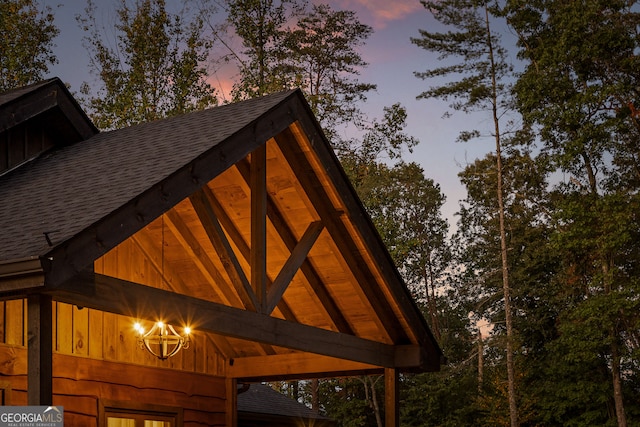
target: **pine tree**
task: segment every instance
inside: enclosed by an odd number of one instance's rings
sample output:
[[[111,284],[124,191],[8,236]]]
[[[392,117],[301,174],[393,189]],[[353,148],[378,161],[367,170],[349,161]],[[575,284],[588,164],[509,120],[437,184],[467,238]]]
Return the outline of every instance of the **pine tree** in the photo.
[[[427,50],[441,53],[440,59],[457,58],[459,62],[434,68],[424,72],[417,72],[416,76],[423,79],[446,76],[451,79],[449,83],[434,87],[420,94],[418,98],[439,98],[452,101],[451,108],[468,112],[478,109],[488,110],[492,119],[493,127],[491,134],[495,141],[495,170],[497,177],[495,190],[499,225],[497,231],[500,238],[500,250],[502,285],[506,332],[506,364],[508,380],[508,394],[510,421],[512,427],[519,426],[515,379],[516,375],[514,357],[515,348],[511,301],[511,289],[505,219],[505,191],[503,187],[503,169],[502,150],[504,126],[501,121],[510,98],[505,82],[509,78],[512,68],[508,62],[505,48],[501,46],[499,36],[494,32],[492,20],[501,13],[497,5],[488,1],[462,0],[425,0],[421,2],[439,22],[456,30],[445,33],[420,31],[421,37],[412,39],[413,43]],[[466,140],[479,135],[478,131],[461,133],[461,139]]]

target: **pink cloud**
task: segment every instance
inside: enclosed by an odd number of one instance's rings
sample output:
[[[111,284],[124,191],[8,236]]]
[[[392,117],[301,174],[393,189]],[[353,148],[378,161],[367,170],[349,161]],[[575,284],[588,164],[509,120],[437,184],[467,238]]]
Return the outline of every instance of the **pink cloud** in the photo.
[[[336,8],[355,10],[363,22],[370,21],[370,25],[377,29],[385,28],[389,24],[394,21],[402,20],[413,13],[424,9],[418,0],[401,0],[397,1],[381,0],[330,0],[329,3]],[[317,4],[323,1],[317,0]]]

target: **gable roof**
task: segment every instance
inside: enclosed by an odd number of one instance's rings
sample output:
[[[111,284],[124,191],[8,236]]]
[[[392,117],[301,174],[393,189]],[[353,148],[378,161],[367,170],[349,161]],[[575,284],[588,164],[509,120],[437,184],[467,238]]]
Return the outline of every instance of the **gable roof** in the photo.
[[[229,361],[229,374],[235,378],[250,379],[320,376],[342,372],[369,372],[383,367],[437,371],[443,355],[299,89],[91,136],[82,141],[66,140],[0,177],[0,298],[20,297],[32,292],[49,292],[59,301],[128,316],[139,315],[151,320],[163,311],[177,319],[198,318],[200,330],[210,333],[222,355]],[[86,117],[71,109],[66,119],[77,127]],[[18,109],[26,97],[14,94],[3,99]],[[127,264],[125,268],[108,269],[115,262]],[[32,87],[38,93],[49,85]],[[68,106],[76,101],[61,100]]]
[[[28,121],[36,121],[41,122],[52,129],[51,135],[55,137],[57,142],[61,144],[68,144],[89,138],[99,132],[59,78],[53,78],[44,81],[0,93],[0,133]]]
[[[294,96],[294,91],[289,91],[271,96],[223,106],[154,122],[142,124],[119,130],[97,134],[78,144],[70,144],[39,158],[0,178],[0,198],[4,205],[0,212],[0,224],[4,244],[0,246],[0,261],[46,256],[52,249],[45,238],[45,232],[54,245],[67,241],[160,183],[172,174],[177,174],[197,163],[199,157],[233,135],[248,127],[254,126],[257,119],[288,97]],[[259,142],[255,141],[237,147],[237,159],[245,157]],[[187,196],[189,192],[183,192],[182,198]]]

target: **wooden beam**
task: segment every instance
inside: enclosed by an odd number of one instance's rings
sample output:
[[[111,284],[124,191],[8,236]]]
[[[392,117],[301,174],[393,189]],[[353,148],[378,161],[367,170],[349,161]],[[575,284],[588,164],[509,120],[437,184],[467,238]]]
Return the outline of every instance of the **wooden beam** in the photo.
[[[307,258],[309,252],[313,245],[324,228],[320,221],[310,224],[301,239],[292,251],[289,257],[281,269],[268,292],[268,299],[265,314],[271,314],[295,275]]]
[[[384,373],[385,389],[385,427],[397,427],[400,425],[399,414],[399,375],[396,369],[390,368],[385,368]]]
[[[247,310],[257,311],[260,306],[260,303],[255,294],[223,230],[214,212],[205,195],[203,190],[199,190],[189,197],[192,204],[204,228],[219,256],[231,281],[244,305]]]
[[[445,358],[435,338],[431,332],[421,312],[413,300],[390,255],[370,219],[366,214],[353,187],[349,185],[349,181],[329,143],[311,114],[309,106],[301,98],[292,102],[295,106],[290,107],[298,112],[299,119],[287,129],[300,136],[304,141],[305,146],[314,152],[332,183],[340,183],[337,188],[341,198],[348,210],[354,214],[352,218],[353,224],[360,232],[361,236],[370,250],[386,282],[392,284],[389,290],[400,306],[418,342],[427,349],[428,356],[427,365],[428,371],[438,371]]]
[[[333,323],[337,330],[343,333],[354,335],[355,333],[333,298],[324,285],[317,272],[309,261],[306,258],[300,268],[306,279],[305,285],[309,288],[310,294],[315,295],[318,299],[320,304],[319,308],[324,310],[329,320]],[[270,195],[267,193],[267,216],[278,233],[283,242],[291,252],[297,244],[297,239],[282,214],[277,208]],[[246,161],[242,161],[235,164],[247,183],[249,182],[249,167]],[[279,303],[282,304],[283,300]]]
[[[32,294],[27,298],[28,324],[28,350],[27,399],[28,405],[34,406],[45,405],[52,405],[53,391],[52,351],[53,347],[52,304],[52,299],[50,295],[40,294]]]
[[[360,375],[367,373],[379,373],[382,368],[378,366],[320,355],[307,353],[291,353],[269,356],[260,356],[236,358],[232,360],[227,368],[227,376],[247,381],[271,381],[293,379],[308,379],[313,378]]]
[[[213,192],[208,186],[204,186],[203,191],[219,222],[246,262],[250,263],[250,248],[244,238],[227,213],[220,204]],[[296,322],[298,321],[292,310],[285,301],[281,299],[277,306],[284,318],[290,321]],[[269,277],[267,275],[267,288],[269,289],[271,285]],[[246,159],[238,163],[247,164]],[[248,170],[248,166],[245,168]]]
[[[161,318],[170,323],[179,324],[186,321],[198,330],[252,341],[384,367],[418,368],[422,364],[416,363],[411,366],[398,366],[399,361],[403,363],[413,358],[397,357],[407,352],[404,348],[306,325],[294,323],[259,313],[243,310],[110,277],[91,273],[84,273],[71,280],[51,289],[50,292],[54,299],[68,303],[127,316],[152,320]],[[420,348],[414,345],[414,353],[419,354]]]
[[[226,392],[225,401],[225,427],[237,427],[237,380],[233,378],[227,377],[225,380],[225,388]]]
[[[172,233],[190,256],[197,268],[212,285],[212,292],[216,294],[221,300],[230,305],[239,307],[243,306],[243,302],[233,290],[227,286],[222,285],[226,282],[220,272],[215,266],[188,226],[184,222],[177,212],[172,209],[166,213],[167,224]]]
[[[289,128],[277,135],[276,140],[289,165],[298,178],[307,195],[315,207],[324,225],[334,241],[336,246],[363,294],[367,304],[371,307],[372,316],[382,331],[395,343],[405,343],[410,341],[389,303],[381,292],[376,289],[376,281],[372,274],[368,271],[356,244],[331,203],[327,202],[331,200],[316,174],[312,173],[313,167],[298,144],[295,136]]]
[[[258,299],[260,306],[260,312],[267,314],[271,313],[267,309],[267,290],[266,261],[267,255],[266,243],[267,239],[266,234],[266,209],[267,199],[266,176],[266,143],[252,151],[250,158],[251,223],[251,243],[250,254],[251,276],[251,284]]]

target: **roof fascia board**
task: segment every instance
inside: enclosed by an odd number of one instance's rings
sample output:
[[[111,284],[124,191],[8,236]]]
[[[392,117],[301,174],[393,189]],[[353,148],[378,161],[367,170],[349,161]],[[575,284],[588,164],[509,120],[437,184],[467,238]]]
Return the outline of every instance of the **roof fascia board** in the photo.
[[[291,125],[297,118],[292,108],[292,102],[298,92],[293,93],[265,113],[220,143],[213,147],[107,216],[83,230],[72,238],[56,246],[44,256],[45,261],[44,265],[47,284],[56,285],[83,271],[101,256],[138,231],[162,214],[201,188],[221,173],[245,157],[256,148]]]

